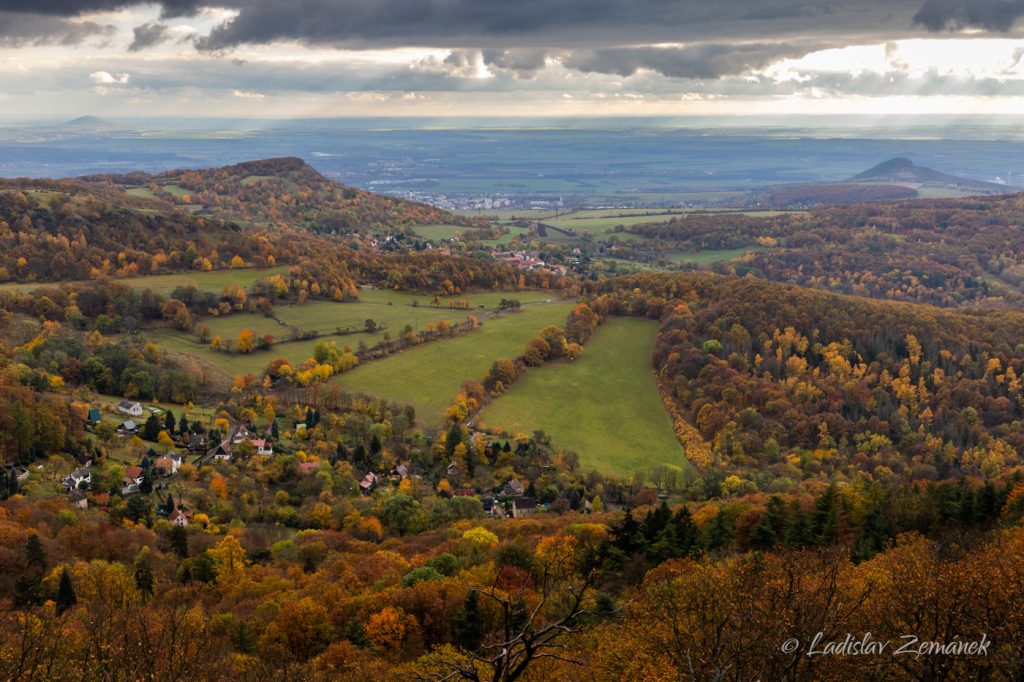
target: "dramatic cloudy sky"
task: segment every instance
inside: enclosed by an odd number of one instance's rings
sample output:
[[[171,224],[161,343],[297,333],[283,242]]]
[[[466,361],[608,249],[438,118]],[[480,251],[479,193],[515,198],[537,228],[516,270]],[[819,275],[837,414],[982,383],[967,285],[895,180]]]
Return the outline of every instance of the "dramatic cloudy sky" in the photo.
[[[1024,0],[168,0],[158,4],[125,0],[0,0],[0,118],[63,117],[86,113],[113,116],[577,115],[626,115],[812,113],[1024,113]]]

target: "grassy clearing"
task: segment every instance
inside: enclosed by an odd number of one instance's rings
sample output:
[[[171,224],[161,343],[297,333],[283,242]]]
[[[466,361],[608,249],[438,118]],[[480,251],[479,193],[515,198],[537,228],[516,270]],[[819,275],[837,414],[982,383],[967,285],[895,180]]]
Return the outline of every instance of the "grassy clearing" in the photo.
[[[525,306],[520,312],[503,314],[494,319],[488,319],[479,329],[457,338],[425,344],[355,369],[336,378],[346,390],[361,392],[413,405],[420,420],[431,427],[442,423],[445,411],[465,381],[481,379],[496,359],[515,357],[522,353],[527,341],[548,324],[563,325],[574,304],[565,300]]]
[[[229,270],[218,270],[206,272],[193,272],[125,278],[118,278],[117,281],[137,289],[149,289],[166,296],[179,286],[196,286],[198,290],[219,293],[229,284],[236,284],[248,289],[256,280],[276,274],[285,274],[290,266],[278,266],[271,268],[249,268]],[[57,286],[61,284],[74,282],[53,282],[51,283],[9,283],[0,285],[0,291],[30,291],[43,286]]]
[[[442,320],[461,321],[473,314],[481,316],[498,305],[502,298],[515,298],[525,305],[550,299],[552,295],[544,291],[488,292],[464,295],[471,307],[467,309],[445,307],[450,299],[441,299],[442,307],[432,307],[432,297],[418,296],[387,290],[364,288],[360,293],[361,299],[357,302],[314,301],[300,305],[280,306],[274,309],[275,316],[287,324],[281,325],[274,319],[255,313],[237,313],[222,317],[203,317],[200,323],[209,327],[211,335],[235,341],[242,330],[250,329],[258,336],[269,334],[279,340],[289,337],[293,326],[305,331],[315,330],[321,333],[318,338],[277,343],[268,351],[255,350],[249,354],[229,353],[212,350],[194,335],[166,328],[151,331],[146,336],[164,350],[189,355],[231,376],[250,373],[258,374],[274,359],[281,357],[296,365],[312,357],[316,343],[321,340],[333,340],[341,347],[348,346],[355,349],[361,341],[371,347],[382,340],[386,332],[393,338],[399,336],[408,324],[418,332],[428,324]],[[382,329],[373,333],[333,335],[338,328],[363,328],[367,319],[373,319]]]
[[[477,418],[477,427],[488,424],[516,432],[528,433],[541,428],[551,437],[554,444],[577,452],[584,468],[625,475],[662,464],[689,466],[674,434],[670,418],[662,406],[650,365],[650,355],[657,329],[656,322],[630,318],[610,320],[593,335],[579,361],[531,370],[504,395],[489,405]]]
[[[529,230],[511,225],[504,225],[508,230],[508,232],[497,239],[485,240],[481,240],[484,244],[503,245],[508,245],[515,237],[521,237],[525,238],[529,235]]]
[[[263,175],[251,175],[240,179],[239,184],[243,186],[248,186],[252,185],[257,184],[265,180],[273,179],[273,176]]]
[[[278,344],[268,351],[255,351],[249,354],[229,353],[211,350],[207,344],[200,343],[196,337],[169,329],[160,329],[147,334],[147,338],[157,344],[160,349],[175,354],[183,354],[195,359],[201,364],[222,372],[229,377],[251,373],[258,376],[272,360],[281,356],[295,366],[312,357],[315,345],[320,339]],[[353,346],[359,341],[349,341]],[[348,340],[356,337],[343,337]]]
[[[208,406],[194,405],[190,408],[184,405],[172,403],[165,403],[157,401],[142,401],[143,408],[156,407],[163,411],[170,410],[175,414],[176,418],[180,418],[183,413],[187,413],[191,420],[198,418],[210,418],[216,412]],[[151,413],[146,409],[142,417],[130,417],[117,411],[116,407],[123,398],[119,396],[104,394],[98,394],[93,404],[107,408],[102,415],[106,419],[121,420],[133,419],[141,426]],[[162,412],[159,416],[163,417]]]
[[[601,234],[610,232],[617,226],[621,225],[626,227],[638,224],[666,222],[681,215],[681,211],[671,213],[656,213],[637,215],[615,215],[599,217],[586,216],[582,217],[570,216],[542,221],[560,228],[573,230],[579,233]]]
[[[430,225],[419,225],[414,227],[413,230],[416,234],[425,239],[436,240],[446,240],[460,236],[469,229],[465,226],[446,224],[434,224]]]
[[[179,185],[173,184],[163,185],[161,189],[175,196],[180,199],[186,195],[191,194],[189,190]]]

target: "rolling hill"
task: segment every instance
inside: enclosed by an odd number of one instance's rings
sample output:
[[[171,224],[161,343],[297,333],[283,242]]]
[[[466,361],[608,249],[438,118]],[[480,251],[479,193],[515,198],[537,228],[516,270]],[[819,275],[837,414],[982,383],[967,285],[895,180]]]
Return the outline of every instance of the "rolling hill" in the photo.
[[[472,220],[424,204],[376,194],[329,180],[298,157],[283,157],[246,162],[226,167],[189,170],[177,170],[154,174],[140,172],[118,175],[99,175],[82,177],[83,181],[113,184],[131,195],[153,197],[198,215],[241,222],[309,229],[315,232],[336,233],[379,231],[401,231],[407,226],[433,224],[473,225]]]
[[[729,201],[730,205],[753,208],[801,209],[819,206],[851,204],[875,201],[889,201],[927,197],[951,197],[1010,193],[1008,188],[998,184],[958,177],[918,165],[909,159],[898,157],[881,163],[850,178],[836,182],[801,183],[767,186],[753,190]]]
[[[1003,193],[1007,189],[1001,185],[959,177],[918,165],[908,158],[899,157],[888,160],[850,178],[848,182],[864,182],[938,186],[987,193]]]

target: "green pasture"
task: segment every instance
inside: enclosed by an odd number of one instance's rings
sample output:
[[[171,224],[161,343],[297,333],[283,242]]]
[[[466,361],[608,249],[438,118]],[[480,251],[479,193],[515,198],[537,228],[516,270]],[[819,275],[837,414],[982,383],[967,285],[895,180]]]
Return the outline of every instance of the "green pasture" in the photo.
[[[498,427],[513,433],[542,430],[552,438],[553,444],[577,452],[583,467],[614,474],[626,475],[663,464],[685,467],[689,466],[658,393],[650,359],[657,329],[657,322],[631,318],[615,318],[601,326],[586,345],[582,358],[572,363],[560,363],[530,370],[503,395],[483,410],[474,424],[477,428]]]

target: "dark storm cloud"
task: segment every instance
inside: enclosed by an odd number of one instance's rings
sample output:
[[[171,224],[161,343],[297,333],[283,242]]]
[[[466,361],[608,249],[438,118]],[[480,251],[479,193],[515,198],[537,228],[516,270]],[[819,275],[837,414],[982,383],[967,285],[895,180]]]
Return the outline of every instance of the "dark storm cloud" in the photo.
[[[139,3],[122,0],[73,0],[69,1],[53,0],[0,0],[0,11],[9,12],[31,13],[64,17],[71,17],[90,12],[112,10]]]
[[[0,44],[10,46],[51,43],[51,44],[76,45],[91,37],[110,35],[114,32],[113,27],[91,22],[73,22],[61,17],[9,11],[0,8]]]
[[[453,50],[443,69],[456,77],[475,70],[477,62],[517,78],[532,77],[551,59],[578,71],[628,76],[644,70],[675,78],[711,78],[748,73],[785,57],[799,57],[814,50],[924,35],[928,32],[973,28],[1001,32],[1010,31],[1024,13],[1024,0],[715,0],[354,0],[158,0],[162,19],[193,15],[205,7],[236,9],[237,15],[195,40],[197,49],[215,54],[239,46],[291,41],[307,45],[357,49],[418,46]],[[153,4],[135,0],[0,0],[0,11],[17,20],[0,21],[0,40],[10,43],[52,42],[74,43],[107,29],[89,22],[67,20],[90,12]],[[129,50],[138,51],[169,40],[168,29],[161,21],[136,26]]]
[[[211,1],[195,0],[0,0],[0,12],[22,12],[69,18],[92,12],[117,10],[129,7],[148,4],[159,4],[165,16],[185,16],[195,14],[201,6],[226,6],[233,3],[242,5],[242,0]]]
[[[295,40],[308,43],[353,46],[385,46],[408,45],[450,47],[604,47],[663,42],[746,40],[782,37],[890,35],[915,31],[912,20],[922,0],[863,0],[856,2],[833,0],[717,0],[515,0],[294,0],[285,3],[278,0],[254,0],[238,6],[240,14],[200,41],[200,49],[219,50],[247,43],[268,43],[277,40]]]
[[[551,47],[601,48],[664,42],[716,42],[818,37],[831,37],[835,42],[876,37],[896,38],[922,31],[970,28],[1007,32],[1024,13],[1024,0],[692,0],[288,0],[157,0],[164,18],[194,15],[203,7],[238,9],[239,15],[219,27],[198,43],[203,50],[220,50],[247,43],[256,44],[285,40],[324,45],[392,47],[397,46],[474,47],[478,48]],[[0,10],[68,18],[91,12],[154,4],[140,0],[0,0]]]
[[[149,22],[133,28],[133,32],[134,38],[128,49],[133,52],[141,50],[167,41],[169,37],[167,27],[161,24],[154,22]]]
[[[764,44],[697,44],[691,47],[669,47],[615,48],[575,51],[561,60],[566,67],[581,71],[630,76],[642,69],[653,71],[672,78],[715,78],[762,68],[782,58],[800,57],[818,48],[810,44],[797,45],[776,43]]]
[[[969,28],[980,28],[988,31],[1009,32],[1024,14],[1024,1],[1018,0],[927,0],[914,18],[914,22],[923,26],[931,31],[958,30]]]

